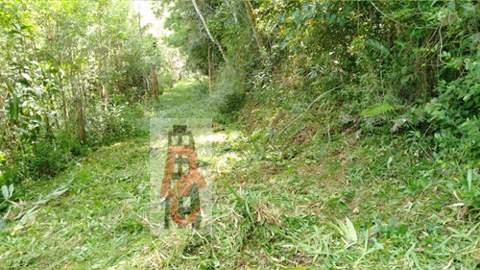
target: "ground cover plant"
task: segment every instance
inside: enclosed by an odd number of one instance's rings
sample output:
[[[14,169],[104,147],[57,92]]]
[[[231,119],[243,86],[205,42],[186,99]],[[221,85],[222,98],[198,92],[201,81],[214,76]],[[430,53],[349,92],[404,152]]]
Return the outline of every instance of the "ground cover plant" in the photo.
[[[480,83],[480,3],[476,1],[220,1],[216,0],[156,1],[144,6],[163,20],[159,27],[169,33],[160,39],[151,34],[149,26],[141,26],[141,15],[132,11],[130,1],[44,1],[0,0],[0,61],[5,68],[0,71],[0,248],[0,269],[477,269],[480,264],[480,151]],[[150,151],[148,121],[154,118],[212,118],[212,159],[199,161],[210,169],[213,187],[211,230],[158,236],[152,231],[148,211],[151,193],[148,164]]]

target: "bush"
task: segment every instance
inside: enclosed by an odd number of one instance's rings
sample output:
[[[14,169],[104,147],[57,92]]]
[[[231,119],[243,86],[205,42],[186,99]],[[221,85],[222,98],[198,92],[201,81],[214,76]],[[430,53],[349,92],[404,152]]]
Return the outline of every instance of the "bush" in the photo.
[[[239,111],[244,105],[246,100],[245,89],[245,85],[242,74],[240,71],[234,68],[226,66],[221,69],[218,76],[217,80],[215,81],[214,90],[218,98],[218,108],[220,115],[219,117],[223,119],[219,122],[227,122],[233,120],[237,116]]]
[[[64,133],[59,133],[54,136],[38,138],[35,142],[29,144],[23,143],[21,148],[15,149],[15,155],[11,155],[8,160],[0,161],[0,185],[14,183],[26,178],[40,178],[46,176],[53,176],[67,167],[68,163],[76,156],[83,154],[85,147],[81,145],[76,139]]]
[[[478,79],[480,75],[480,55],[478,55],[471,62],[466,65],[467,74],[451,82],[441,81],[437,89],[439,96],[433,99],[425,106],[425,110],[429,115],[431,124],[435,129],[435,135],[436,141],[443,151],[448,151],[449,156],[455,153],[455,157],[465,160],[474,159],[478,161],[480,158],[480,147],[477,142],[480,141],[480,121],[479,117],[480,111],[480,83]]]
[[[245,93],[239,91],[235,91],[235,92],[227,94],[225,97],[224,103],[221,105],[219,109],[220,113],[225,114],[234,114],[240,110],[243,106],[245,102]]]
[[[62,140],[42,140],[38,142],[32,147],[31,158],[25,161],[28,165],[28,169],[32,174],[32,176],[40,177],[43,176],[53,176],[64,169],[72,158],[73,154],[71,150],[75,148],[70,146],[70,142]]]
[[[109,144],[119,140],[142,135],[144,131],[142,124],[139,120],[143,117],[143,107],[139,104],[134,104],[130,105],[127,101],[126,105],[122,105],[110,104],[106,111],[100,113],[92,114],[89,118],[90,120],[87,126],[87,133],[89,134],[88,143],[90,145],[100,145]]]
[[[15,143],[15,148],[10,150],[13,154],[7,157],[3,152],[0,152],[0,186],[4,184],[16,183],[26,178],[39,178],[47,176],[53,176],[60,172],[68,166],[68,163],[76,157],[84,155],[90,147],[103,145],[112,143],[119,140],[133,137],[143,135],[145,132],[139,119],[141,119],[143,112],[141,105],[123,106],[117,106],[111,105],[106,112],[100,114],[92,115],[87,123],[88,140],[86,144],[82,145],[75,136],[62,130],[48,136],[44,134],[36,138],[28,138],[22,139]]]

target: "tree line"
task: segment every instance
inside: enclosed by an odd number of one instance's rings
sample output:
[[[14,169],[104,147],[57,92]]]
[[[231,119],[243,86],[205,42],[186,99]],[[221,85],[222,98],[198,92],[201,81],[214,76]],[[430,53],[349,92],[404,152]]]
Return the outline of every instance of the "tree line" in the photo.
[[[151,97],[160,95],[164,76],[170,72],[167,66],[157,39],[147,32],[148,26],[140,26],[140,15],[133,13],[130,1],[118,0],[85,1],[81,0],[52,1],[0,0],[0,63],[2,67],[0,71],[0,183],[13,182],[23,178],[54,174],[74,156],[81,154],[85,147],[105,143],[134,132],[133,124],[128,122],[129,116],[136,111],[131,106]]]
[[[229,92],[225,113],[240,109],[238,104],[246,100],[254,100],[258,106],[273,108],[277,114],[301,115],[301,121],[295,120],[284,130],[272,130],[274,137],[292,136],[302,123],[323,123],[330,128],[323,132],[325,137],[347,130],[354,130],[365,134],[383,132],[396,136],[407,136],[408,140],[421,141],[426,144],[425,156],[433,156],[442,164],[461,165],[468,169],[478,168],[480,157],[480,81],[480,4],[476,1],[278,1],[269,0],[251,1],[193,0],[189,1],[165,1],[164,5],[170,9],[168,24],[173,33],[169,40],[170,44],[179,47],[188,56],[190,68],[200,70],[216,82],[216,88]]]

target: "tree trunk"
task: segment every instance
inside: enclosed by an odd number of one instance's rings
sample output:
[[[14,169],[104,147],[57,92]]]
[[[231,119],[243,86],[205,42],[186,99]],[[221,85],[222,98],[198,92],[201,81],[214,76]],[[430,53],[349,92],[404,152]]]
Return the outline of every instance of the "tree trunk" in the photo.
[[[210,31],[206,22],[197,5],[196,0],[191,0],[195,10],[199,18],[203,25],[208,36],[212,42],[213,43],[216,45],[220,52],[225,62],[228,63],[228,61],[224,52],[223,49],[218,41],[214,39],[214,38]]]
[[[50,121],[48,113],[46,111],[43,116],[45,124],[45,138],[50,142],[52,141],[54,137],[53,132]]]
[[[250,0],[244,0],[244,4],[247,12],[248,17],[250,21],[253,34],[259,51],[262,51],[264,47],[263,46],[262,38],[261,37],[258,33],[256,27],[256,25],[255,16],[253,12],[253,8],[251,4]]]
[[[211,47],[209,44],[208,49],[208,57],[207,55],[208,61],[208,74],[209,90],[211,90],[212,86],[213,75],[212,56]]]
[[[104,84],[103,85],[102,83],[100,92],[101,100],[101,110],[105,112],[107,111],[108,105],[108,92]]]
[[[69,122],[68,124],[69,119],[69,115],[67,107],[67,103],[66,96],[65,92],[62,78],[60,76],[59,81],[59,83],[61,87],[62,91],[61,90],[62,100],[62,104],[64,125],[66,134],[69,134]]]
[[[148,95],[151,91],[149,75],[146,71],[142,77],[143,77],[144,86],[146,95]]]
[[[83,96],[83,88],[84,87],[80,86],[76,96],[75,102],[76,104],[77,124],[77,134],[80,142],[83,144],[85,143],[87,138],[86,133],[86,125],[83,107],[83,100],[82,102]],[[77,85],[79,85],[80,84],[77,76]]]
[[[157,74],[156,65],[153,65],[152,68],[151,77],[152,91],[152,95],[153,97],[157,97],[159,96],[158,85],[158,81]]]
[[[77,124],[77,132],[79,140],[83,145],[86,141],[85,121],[84,117],[82,100],[81,99],[80,95],[79,97],[76,97],[76,102]]]

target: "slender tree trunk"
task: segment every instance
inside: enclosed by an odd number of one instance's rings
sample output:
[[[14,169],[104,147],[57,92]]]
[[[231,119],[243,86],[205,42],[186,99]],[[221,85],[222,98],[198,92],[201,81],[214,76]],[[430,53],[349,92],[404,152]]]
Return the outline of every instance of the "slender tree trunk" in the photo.
[[[108,105],[108,92],[104,84],[102,83],[100,92],[101,100],[101,110],[105,112],[107,111]]]
[[[191,0],[195,10],[199,18],[203,25],[208,36],[212,42],[213,43],[216,45],[220,52],[225,62],[228,63],[228,61],[222,47],[221,46],[219,42],[215,39],[211,33],[205,20],[197,5],[196,0]]]
[[[53,133],[49,117],[48,113],[47,112],[42,116],[44,117],[45,127],[45,136],[47,140],[51,142],[53,139]]]
[[[262,38],[257,31],[256,27],[256,23],[255,16],[253,12],[253,8],[251,4],[250,0],[244,0],[244,4],[246,9],[249,20],[251,24],[252,31],[258,48],[261,52],[264,49],[263,44]]]
[[[62,101],[63,117],[65,130],[66,134],[69,134],[69,122],[68,124],[69,119],[69,115],[67,107],[67,103],[65,91],[63,89],[63,85],[62,81],[63,81],[60,77],[60,84],[62,91],[61,90]]]
[[[158,97],[159,95],[158,87],[158,83],[157,72],[156,65],[153,65],[152,68],[151,76],[152,90],[152,96],[154,97]]]
[[[56,107],[53,101],[54,99],[51,92],[47,92],[48,98],[48,100],[45,105],[47,109],[44,113],[43,118],[44,116],[45,128],[45,137],[49,140],[51,141],[54,137],[53,132],[53,128],[58,127],[58,118],[56,116],[53,120],[52,118],[53,122],[52,124],[50,120],[49,113],[47,112],[55,111]],[[53,125],[57,124],[56,126]],[[57,119],[57,121],[54,120]]]
[[[57,105],[57,101],[52,93],[50,93],[49,96],[49,103],[48,103],[50,107],[49,111],[55,111],[58,109]],[[60,122],[59,117],[53,117],[53,122],[52,127],[55,129],[60,129]]]
[[[149,95],[147,94],[151,93],[150,81],[148,73],[145,73],[143,77],[144,85],[144,87],[146,91],[146,95]]]
[[[211,47],[209,44],[208,49],[208,57],[207,55],[208,61],[208,74],[209,88],[211,91],[212,85],[213,76],[212,57]]]
[[[77,98],[76,96],[76,101],[77,121],[77,131],[79,140],[83,145],[86,141],[86,139],[85,122],[83,108],[82,99],[79,95]]]
[[[65,132],[68,133],[69,131],[68,121],[69,117],[67,108],[67,104],[66,100],[65,93],[62,93],[62,102],[63,112],[64,122]]]
[[[76,82],[79,87],[79,91],[76,91],[77,93],[75,101],[77,118],[77,134],[80,142],[83,144],[85,143],[87,138],[86,131],[86,125],[83,106],[83,87],[81,86],[77,76],[76,77]]]

